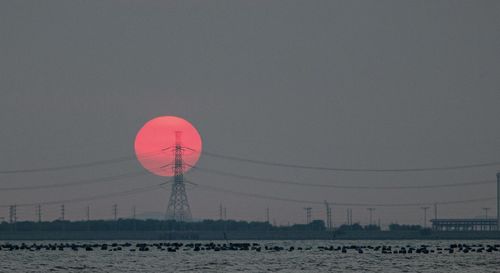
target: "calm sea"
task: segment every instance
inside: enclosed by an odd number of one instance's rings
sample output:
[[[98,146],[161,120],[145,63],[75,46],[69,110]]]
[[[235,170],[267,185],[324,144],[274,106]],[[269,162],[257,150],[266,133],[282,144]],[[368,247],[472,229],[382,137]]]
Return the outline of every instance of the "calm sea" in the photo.
[[[4,247],[0,251],[0,272],[171,272],[375,272],[379,273],[394,272],[500,272],[500,251],[486,252],[486,245],[500,245],[500,241],[391,241],[234,241],[234,243],[258,243],[262,248],[260,252],[253,250],[220,251],[208,250],[194,251],[193,248],[181,247],[175,253],[153,247],[146,251],[138,251],[136,243],[160,243],[159,241],[129,242],[133,245],[113,252],[110,246],[106,251],[95,247],[92,252],[81,248],[77,251],[67,248],[60,250],[10,250]],[[427,249],[436,251],[433,253],[387,254],[373,248],[391,246],[393,250],[412,247],[417,249],[423,245],[428,245]],[[354,249],[348,249],[347,252],[322,250],[317,247],[363,246],[363,254]],[[445,249],[454,244],[466,244],[475,250],[465,253],[457,249],[451,254],[447,251],[438,249]],[[26,242],[8,242],[16,245],[24,244],[73,243],[77,242]],[[101,244],[105,242],[87,241],[80,244]],[[281,247],[285,250],[277,251],[273,249],[266,250],[265,245],[269,248]],[[223,241],[214,241],[215,245],[229,242]],[[294,251],[288,251],[290,247],[294,247]],[[124,243],[115,241],[105,243]],[[7,242],[0,242],[2,246]]]

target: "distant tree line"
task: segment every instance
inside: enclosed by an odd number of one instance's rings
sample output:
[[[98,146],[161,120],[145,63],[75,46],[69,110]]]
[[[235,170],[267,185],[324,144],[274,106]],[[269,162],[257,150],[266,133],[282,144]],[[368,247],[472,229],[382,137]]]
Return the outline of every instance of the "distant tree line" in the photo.
[[[389,226],[389,230],[394,231],[407,231],[409,230],[414,231],[418,231],[422,230],[422,226],[418,225],[410,225],[390,224]]]
[[[432,229],[428,228],[425,228],[419,225],[406,225],[392,224],[390,225],[389,226],[389,230],[392,231],[417,231],[422,235],[428,235],[432,233]]]
[[[22,221],[14,223],[4,222],[0,223],[0,232],[4,231],[101,231],[175,231],[263,231],[320,231],[325,230],[325,223],[321,220],[317,220],[313,221],[309,224],[297,224],[289,226],[274,226],[266,222],[253,222],[229,220],[208,220],[188,222],[182,222],[170,220],[155,220],[151,219],[145,220],[121,219],[117,220],[66,221],[59,220],[48,222],[44,222]]]
[[[276,231],[298,232],[317,231],[326,231],[324,220],[315,220],[308,224],[296,224],[288,226],[274,226],[267,222],[226,220],[207,220],[187,222],[182,222],[171,220],[158,220],[152,219],[144,220],[122,219],[115,220],[65,221],[58,220],[47,222],[22,221],[14,223],[0,222],[0,232],[15,231],[116,231],[251,231],[255,232]],[[357,223],[350,225],[341,225],[334,230],[338,232],[355,231],[381,231],[380,226],[376,225],[362,225]],[[423,228],[419,225],[411,225],[389,224],[389,231],[419,231],[422,233],[428,233],[432,230]]]
[[[380,226],[376,225],[367,225],[363,226],[358,223],[355,223],[351,225],[341,225],[341,226],[337,228],[337,231],[343,232],[344,231],[380,231]]]

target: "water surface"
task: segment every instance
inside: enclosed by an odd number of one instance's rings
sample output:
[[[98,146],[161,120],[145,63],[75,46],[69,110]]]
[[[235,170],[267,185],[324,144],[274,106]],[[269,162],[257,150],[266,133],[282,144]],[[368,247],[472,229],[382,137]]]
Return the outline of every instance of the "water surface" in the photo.
[[[181,247],[176,253],[150,247],[148,251],[140,251],[135,247],[135,243],[157,243],[161,241],[133,241],[131,247],[125,247],[118,251],[112,251],[111,247],[105,251],[95,247],[91,252],[81,248],[77,251],[66,248],[62,250],[9,250],[4,248],[0,249],[1,272],[197,272],[378,272],[489,272],[500,272],[500,252],[471,252],[455,251],[451,254],[447,251],[437,251],[438,248],[446,248],[453,244],[464,243],[478,249],[482,246],[500,244],[500,241],[399,241],[390,241],[234,241],[234,243],[257,243],[263,248],[260,252],[253,250],[221,251],[195,251],[191,248]],[[338,251],[327,251],[319,249],[318,246],[392,246],[394,250],[402,247],[427,245],[436,252],[425,254],[421,253],[403,254],[384,254],[379,251],[364,249],[363,253],[350,249],[345,253]],[[266,245],[270,248],[277,246],[285,248],[280,251],[263,249]],[[59,240],[59,242],[36,242],[40,244],[57,243],[74,243]],[[23,243],[29,245],[35,242],[19,242],[11,242],[19,245]],[[79,243],[93,243],[100,244],[105,242],[88,241]],[[229,243],[225,241],[213,241],[217,244]],[[296,250],[287,251],[292,245]],[[105,243],[124,243],[115,241]],[[300,246],[304,250],[297,250]]]

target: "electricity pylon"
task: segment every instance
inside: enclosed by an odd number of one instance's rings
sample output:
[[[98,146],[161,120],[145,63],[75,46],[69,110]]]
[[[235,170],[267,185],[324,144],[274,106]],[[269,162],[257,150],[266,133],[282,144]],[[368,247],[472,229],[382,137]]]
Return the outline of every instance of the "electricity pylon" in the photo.
[[[174,181],[171,188],[171,193],[170,198],[167,209],[166,215],[166,219],[180,221],[190,221],[192,218],[185,187],[184,179],[183,174],[184,170],[183,163],[183,157],[182,159],[184,148],[182,147],[181,138],[182,132],[176,130],[175,134],[174,159],[174,164],[173,168],[174,174]]]

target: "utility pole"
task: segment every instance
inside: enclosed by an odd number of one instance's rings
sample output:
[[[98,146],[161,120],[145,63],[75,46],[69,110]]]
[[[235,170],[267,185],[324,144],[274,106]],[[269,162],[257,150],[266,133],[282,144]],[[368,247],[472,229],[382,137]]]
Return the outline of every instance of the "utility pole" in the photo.
[[[114,221],[117,221],[117,212],[118,208],[117,204],[114,204],[113,207],[113,215]]]
[[[38,219],[38,223],[41,223],[42,221],[42,217],[41,206],[39,203],[37,206],[37,213]]]
[[[227,210],[225,206],[224,209],[224,220],[227,220]]]
[[[221,220],[222,222],[223,218],[223,207],[221,203],[220,202],[219,209],[219,220]]]
[[[437,220],[438,218],[438,205],[436,201],[434,204],[434,220]],[[434,229],[438,228],[434,225],[431,227]]]
[[[369,225],[372,225],[373,223],[372,219],[373,211],[375,211],[375,208],[367,208],[367,209],[369,212]]]
[[[12,231],[16,231],[17,213],[16,211],[17,209],[16,205],[13,205],[9,206],[9,221],[12,225]]]
[[[118,206],[119,205],[115,204],[113,206],[113,214],[115,229],[116,230],[118,231],[119,229],[119,222],[117,221],[118,219],[117,215],[118,211]]]
[[[324,201],[326,212],[326,226],[328,230],[331,230],[333,228],[332,221],[332,213],[331,208],[328,202],[326,200]]]
[[[12,225],[13,224],[17,222],[17,215],[16,213],[17,207],[16,205],[13,205],[9,206],[9,221]]]
[[[61,206],[61,221],[64,221],[65,219],[65,206],[63,203]]]
[[[427,226],[427,210],[430,208],[428,207],[421,207],[421,208],[424,212],[424,228],[428,227]]]
[[[136,206],[133,206],[132,210],[133,226],[133,230],[136,231],[136,221],[137,223],[136,218]]]
[[[90,206],[87,206],[86,209],[86,219],[88,223],[90,220]]]
[[[311,222],[312,214],[311,210],[312,212],[312,208],[310,207],[305,207],[304,209],[306,213],[306,224],[310,224]]]
[[[65,229],[65,205],[63,204],[61,204],[61,219],[62,223],[61,224],[62,230],[64,233]]]
[[[270,211],[268,206],[266,209],[266,221],[269,225],[270,223]]]
[[[485,214],[485,219],[488,219],[488,211],[492,208],[487,207],[483,207],[485,208],[481,208],[484,210]]]
[[[347,225],[351,225],[353,224],[352,219],[352,209],[348,208],[346,212],[347,214]]]
[[[497,172],[497,230],[500,230],[500,172]]]
[[[86,208],[86,212],[87,226],[87,230],[91,231],[90,230],[90,208],[89,204]]]

